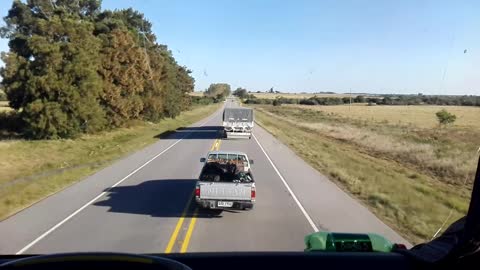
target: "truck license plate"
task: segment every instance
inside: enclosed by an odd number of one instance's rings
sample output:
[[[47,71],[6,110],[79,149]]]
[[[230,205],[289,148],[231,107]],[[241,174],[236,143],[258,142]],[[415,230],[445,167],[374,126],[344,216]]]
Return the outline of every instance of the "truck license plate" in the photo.
[[[231,207],[233,206],[233,202],[218,201],[218,207]]]

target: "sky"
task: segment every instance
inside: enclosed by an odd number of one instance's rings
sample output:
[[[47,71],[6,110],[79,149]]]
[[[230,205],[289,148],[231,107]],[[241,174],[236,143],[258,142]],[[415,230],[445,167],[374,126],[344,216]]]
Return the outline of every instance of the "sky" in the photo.
[[[168,46],[179,63],[191,69],[196,82],[195,90],[204,90],[210,83],[221,82],[229,83],[233,88],[242,87],[252,91],[265,91],[271,88],[284,92],[310,92],[329,91],[338,92],[452,94],[480,94],[480,1],[403,0],[381,1],[370,0],[288,1],[266,0],[219,0],[215,1],[181,0],[103,0],[103,9],[119,9],[131,7],[143,13],[152,23],[158,42]],[[0,4],[0,15],[5,16],[12,2],[7,0],[2,0]],[[7,40],[0,40],[0,51],[8,50]]]

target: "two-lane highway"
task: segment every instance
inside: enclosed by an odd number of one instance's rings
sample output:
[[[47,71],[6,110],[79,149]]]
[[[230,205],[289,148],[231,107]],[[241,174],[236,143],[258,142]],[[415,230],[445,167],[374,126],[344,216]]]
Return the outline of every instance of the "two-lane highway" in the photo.
[[[302,251],[304,235],[318,230],[380,233],[394,242],[407,242],[365,208],[312,168],[259,126],[254,127],[254,137],[249,140],[220,140],[221,109],[212,116],[190,127],[182,129],[72,186],[24,210],[0,223],[0,253],[43,253],[81,251],[114,251],[144,253],[194,252],[207,251]],[[257,196],[255,208],[250,211],[214,211],[198,210],[192,201],[194,187],[202,165],[199,160],[211,149],[244,151],[255,161],[252,170],[256,180]]]

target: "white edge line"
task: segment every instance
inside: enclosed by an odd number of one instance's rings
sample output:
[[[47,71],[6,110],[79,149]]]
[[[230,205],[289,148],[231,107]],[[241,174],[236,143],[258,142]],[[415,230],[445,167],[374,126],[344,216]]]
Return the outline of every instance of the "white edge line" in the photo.
[[[115,187],[123,182],[131,176],[137,172],[150,163],[158,157],[166,152],[181,141],[192,133],[191,131],[158,154],[153,157],[147,161],[142,165],[131,172],[123,178],[110,187],[105,191],[101,193],[91,200],[78,209],[61,221],[38,237],[20,250],[15,255],[20,255],[47,236],[62,225],[72,218],[87,207],[107,193],[110,189]],[[204,125],[212,119],[216,114],[216,113],[203,123],[200,126]]]
[[[314,231],[314,232],[318,232],[319,230],[308,213],[307,212],[291,189],[286,181],[281,174],[260,143],[254,134],[252,134],[256,142],[265,155],[268,160],[277,174],[280,178],[290,194],[305,217]]]

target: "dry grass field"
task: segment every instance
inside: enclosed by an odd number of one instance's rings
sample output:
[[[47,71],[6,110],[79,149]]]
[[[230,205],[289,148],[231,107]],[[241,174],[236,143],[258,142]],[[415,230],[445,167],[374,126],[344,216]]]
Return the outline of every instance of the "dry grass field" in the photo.
[[[311,106],[309,109],[321,111],[327,113],[332,113],[338,116],[355,119],[380,122],[384,122],[392,124],[412,125],[427,128],[432,128],[438,126],[438,124],[435,113],[444,108],[458,117],[454,125],[455,128],[463,127],[468,128],[480,128],[480,107],[458,106],[365,106],[367,105],[359,106],[340,105],[338,106]],[[285,105],[291,106],[304,107],[301,105]]]

